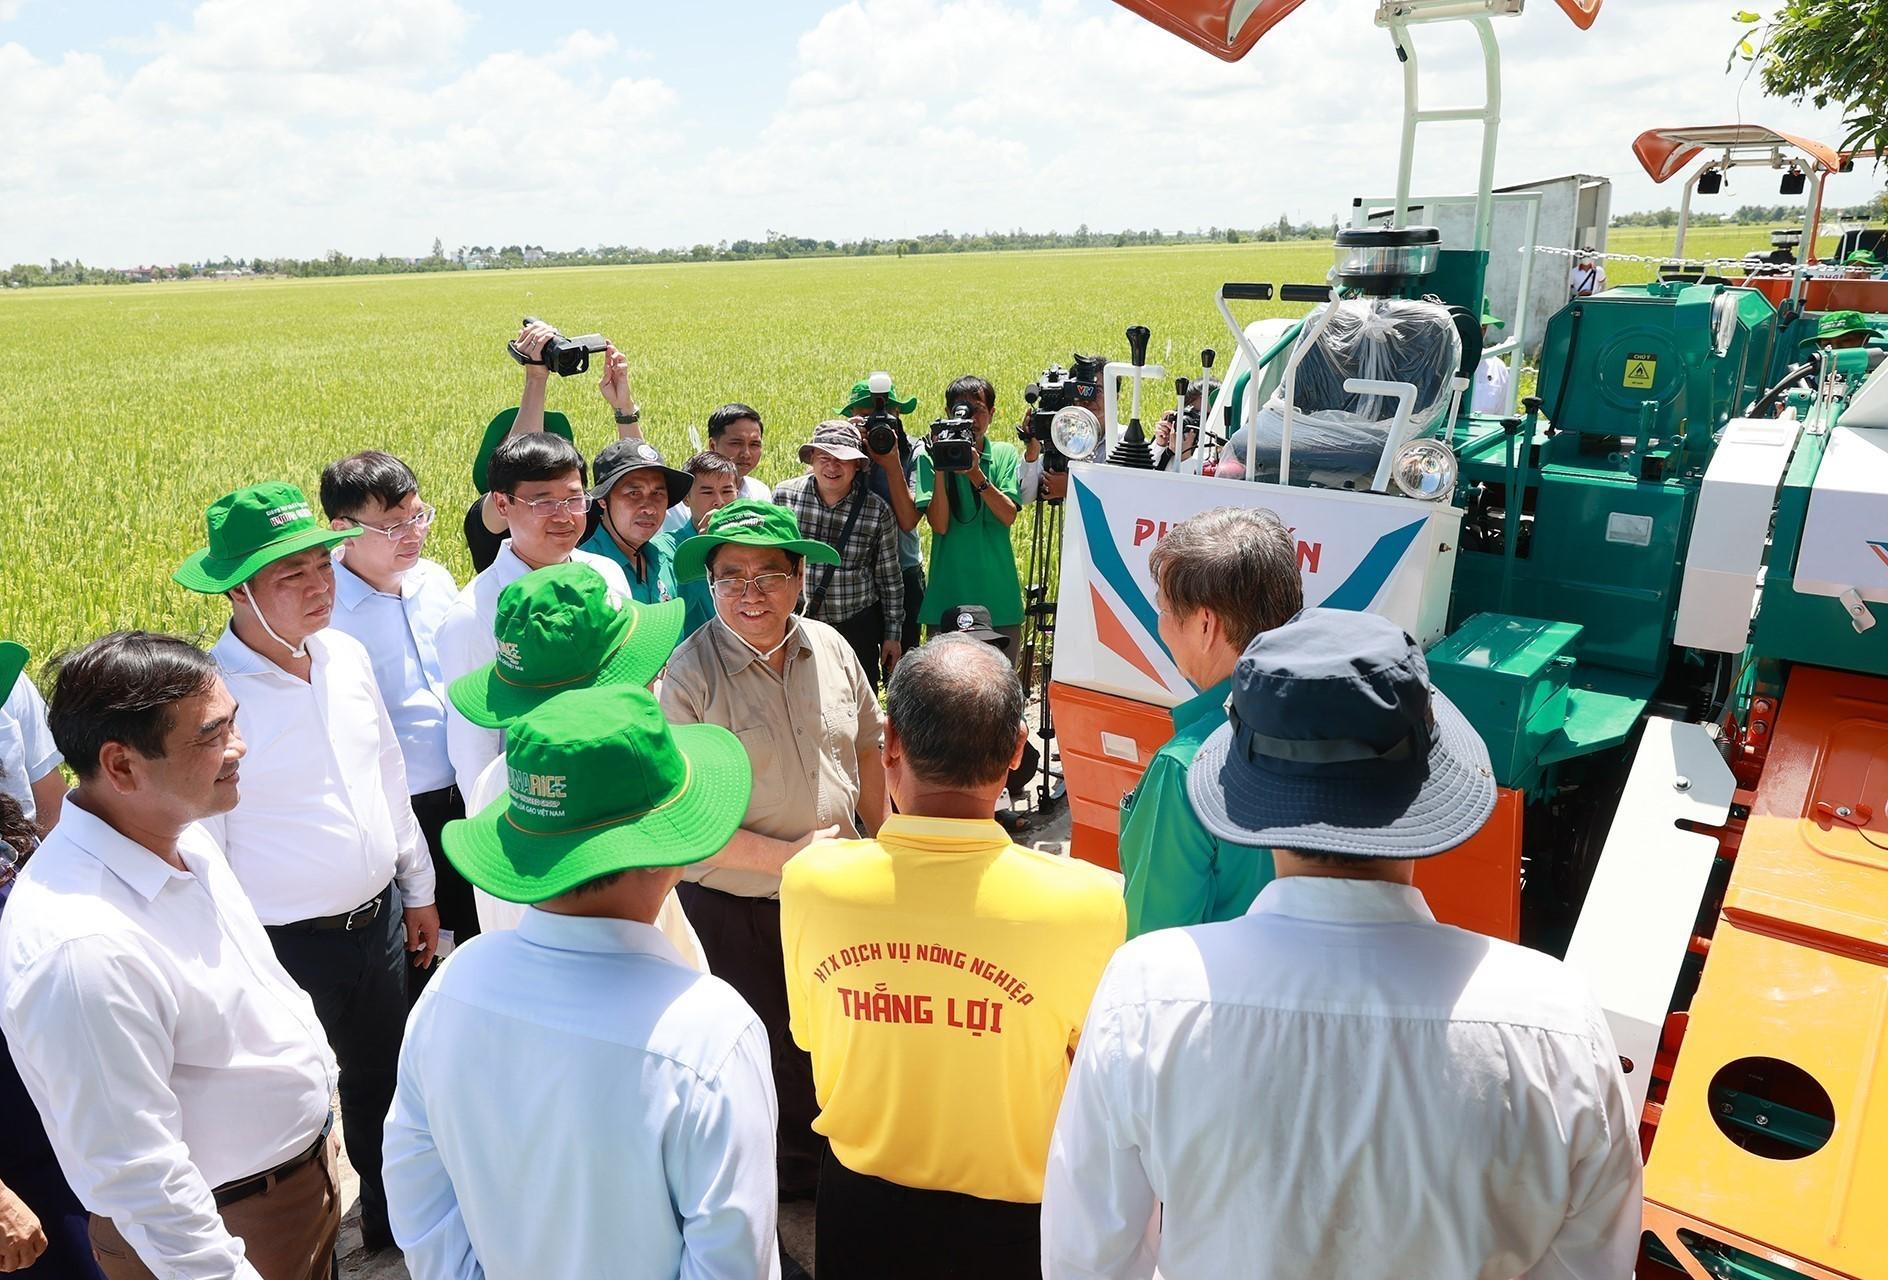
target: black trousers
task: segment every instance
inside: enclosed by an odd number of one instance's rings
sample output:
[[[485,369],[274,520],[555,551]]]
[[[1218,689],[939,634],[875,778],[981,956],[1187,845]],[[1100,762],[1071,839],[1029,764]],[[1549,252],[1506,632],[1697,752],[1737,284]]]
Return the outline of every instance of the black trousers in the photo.
[[[820,1280],[874,1280],[895,1276],[902,1280],[1040,1280],[1040,1205],[987,1200],[959,1193],[911,1188],[850,1170],[828,1150],[821,1166],[816,1209],[815,1273]]]
[[[429,850],[436,881],[435,900],[442,930],[452,933],[455,947],[480,933],[472,888],[444,854],[441,835],[446,822],[465,817],[463,798],[455,784],[442,789],[413,795],[410,799],[415,816]],[[415,1001],[439,967],[437,962],[423,969],[407,968],[410,997]]]
[[[903,569],[904,591],[904,623],[901,648],[908,653],[919,646],[920,634],[918,616],[925,596],[926,582],[922,566],[916,565]]]
[[[310,997],[339,1064],[339,1095],[344,1139],[349,1160],[359,1176],[363,1236],[371,1242],[391,1242],[381,1163],[383,1125],[395,1092],[398,1058],[409,1008],[404,923],[398,887],[389,885],[380,914],[359,928],[315,930],[292,924],[267,928],[279,961]]]
[[[880,648],[884,641],[884,611],[881,604],[875,603],[842,621],[831,623],[852,649],[864,670],[869,686],[876,690],[881,682]]]
[[[760,1018],[768,1037],[778,1106],[777,1163],[779,1193],[782,1199],[805,1199],[815,1194],[824,1140],[811,1129],[817,1113],[810,1056],[795,1045],[790,1032],[782,949],[780,907],[778,900],[740,897],[684,881],[678,888],[679,899],[699,938],[712,972],[735,988]]]

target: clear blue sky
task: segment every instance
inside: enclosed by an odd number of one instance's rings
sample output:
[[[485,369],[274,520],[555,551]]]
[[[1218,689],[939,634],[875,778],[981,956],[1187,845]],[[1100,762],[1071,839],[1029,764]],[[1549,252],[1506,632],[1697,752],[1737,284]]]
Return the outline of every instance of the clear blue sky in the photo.
[[[1313,0],[1239,64],[1224,65],[1104,0],[802,0],[556,7],[463,0],[98,0],[0,0],[0,191],[0,262],[76,257],[104,266],[218,256],[425,253],[431,244],[676,245],[785,232],[827,238],[1009,228],[1254,226],[1277,218],[1320,219],[1392,184],[1400,90],[1396,63],[1364,0]],[[1629,155],[1630,138],[1649,125],[1750,120],[1836,140],[1836,113],[1770,102],[1723,69],[1735,32],[1726,0],[1610,0],[1593,32],[1579,34],[1544,0],[1500,23],[1508,75],[1499,181],[1590,171],[1615,179],[1615,209],[1662,207],[1677,197],[1646,182]],[[1418,187],[1457,192],[1472,183],[1472,136],[1458,129],[1434,133]],[[1432,30],[1423,45],[1442,97],[1471,97],[1469,45]],[[1752,174],[1722,204],[1778,202],[1773,183]],[[1881,185],[1878,175],[1855,175],[1832,198],[1858,203]]]

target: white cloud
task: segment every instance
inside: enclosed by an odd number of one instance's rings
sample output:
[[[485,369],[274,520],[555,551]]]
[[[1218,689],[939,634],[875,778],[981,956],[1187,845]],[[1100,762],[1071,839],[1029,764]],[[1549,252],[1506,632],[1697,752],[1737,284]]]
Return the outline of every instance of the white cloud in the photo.
[[[1228,65],[1102,0],[850,0],[827,11],[788,50],[730,46],[713,84],[664,79],[661,57],[625,45],[599,14],[590,28],[546,37],[540,51],[464,52],[479,19],[454,0],[203,0],[187,23],[128,43],[136,64],[117,76],[93,53],[41,58],[17,43],[0,45],[0,112],[13,134],[0,153],[0,185],[9,191],[7,251],[18,257],[76,256],[116,262],[262,253],[423,252],[436,233],[449,243],[682,244],[780,232],[836,238],[1017,227],[1259,225],[1279,216],[1319,220],[1393,186],[1401,80],[1389,42],[1359,2],[1304,6],[1239,63]],[[1616,210],[1676,203],[1676,190],[1653,188],[1629,157],[1632,136],[1651,125],[1747,118],[1815,136],[1839,136],[1836,114],[1769,102],[1722,70],[1733,33],[1721,0],[1614,0],[1591,33],[1578,33],[1549,3],[1498,23],[1507,77],[1498,180],[1511,182],[1581,170],[1613,177]],[[1462,30],[1419,32],[1428,102],[1458,105],[1480,94],[1479,58]],[[743,93],[744,71],[786,57],[792,72],[778,101],[742,104],[758,124],[734,136],[712,134],[690,100]],[[1460,191],[1474,182],[1474,132],[1453,125],[1424,135],[1418,189]],[[1735,202],[1775,202],[1774,186],[1751,178]],[[1857,175],[1852,200],[1880,181]]]

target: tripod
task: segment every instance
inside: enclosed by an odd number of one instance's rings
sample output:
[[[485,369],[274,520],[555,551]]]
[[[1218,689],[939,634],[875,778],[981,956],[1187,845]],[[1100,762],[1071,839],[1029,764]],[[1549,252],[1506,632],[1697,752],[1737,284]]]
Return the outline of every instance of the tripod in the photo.
[[[1026,573],[1021,676],[1026,699],[1039,691],[1038,729],[1042,747],[1033,807],[1040,810],[1062,799],[1065,791],[1048,691],[1052,669],[1065,508],[1062,497],[1048,498],[1040,496],[1032,505],[1032,526]]]

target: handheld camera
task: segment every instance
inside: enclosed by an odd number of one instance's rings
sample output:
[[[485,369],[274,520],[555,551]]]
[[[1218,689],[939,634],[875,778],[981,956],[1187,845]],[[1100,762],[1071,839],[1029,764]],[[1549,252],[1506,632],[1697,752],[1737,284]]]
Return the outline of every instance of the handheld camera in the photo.
[[[558,333],[545,346],[539,358],[534,360],[526,356],[514,340],[506,345],[509,353],[518,364],[545,366],[563,378],[587,372],[590,355],[603,353],[609,344],[602,334],[589,334],[570,338]],[[527,326],[541,322],[536,317],[526,316],[521,323]]]
[[[950,416],[934,420],[926,440],[926,450],[935,469],[940,472],[968,472],[975,464],[979,453],[972,407],[967,401],[951,405]]]

